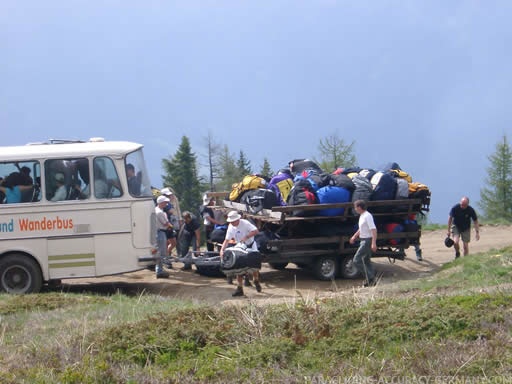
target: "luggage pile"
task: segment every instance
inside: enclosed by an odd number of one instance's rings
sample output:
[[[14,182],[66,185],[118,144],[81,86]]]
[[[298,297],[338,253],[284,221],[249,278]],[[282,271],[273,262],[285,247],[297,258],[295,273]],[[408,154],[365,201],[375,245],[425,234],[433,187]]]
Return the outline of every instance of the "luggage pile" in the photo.
[[[267,179],[259,175],[246,175],[242,181],[233,185],[232,190],[229,196],[230,201],[240,202],[246,205],[248,211],[255,214],[264,209],[270,209],[275,206],[291,205],[295,206],[315,204],[346,203],[361,199],[367,201],[378,201],[412,199],[420,199],[421,203],[416,210],[422,212],[429,210],[431,192],[425,184],[414,182],[409,174],[401,169],[397,163],[390,163],[380,171],[368,168],[339,168],[331,173],[324,172],[314,161],[307,159],[297,159],[289,162],[289,167],[281,170],[271,178]],[[344,208],[330,208],[315,210],[297,210],[293,212],[293,216],[338,216],[344,214]]]

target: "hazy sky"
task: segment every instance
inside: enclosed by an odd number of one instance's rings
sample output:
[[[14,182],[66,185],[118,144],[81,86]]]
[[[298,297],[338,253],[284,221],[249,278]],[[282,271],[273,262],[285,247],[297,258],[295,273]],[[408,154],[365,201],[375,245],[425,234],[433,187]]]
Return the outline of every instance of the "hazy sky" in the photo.
[[[161,186],[161,159],[174,154],[184,134],[190,138],[193,150],[202,161],[208,132],[237,155],[243,149],[257,170],[266,156],[275,170],[296,158],[317,156],[319,139],[336,134],[348,143],[355,141],[355,150],[360,166],[374,168],[394,160],[416,180],[428,184],[432,191],[431,222],[446,223],[449,208],[467,193],[475,209],[496,142],[511,131],[512,30],[510,1],[421,1],[339,0],[177,1],[1,0],[0,5],[0,123],[3,145],[16,145],[53,138],[86,139],[97,135],[110,140],[126,140],[144,143],[153,186]]]

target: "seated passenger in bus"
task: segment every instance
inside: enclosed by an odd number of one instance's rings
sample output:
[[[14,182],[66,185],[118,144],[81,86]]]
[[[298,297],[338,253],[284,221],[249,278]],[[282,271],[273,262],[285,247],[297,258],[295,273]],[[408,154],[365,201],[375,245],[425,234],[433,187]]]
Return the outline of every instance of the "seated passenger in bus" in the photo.
[[[52,201],[59,201],[66,200],[68,195],[68,191],[66,186],[65,183],[65,178],[64,174],[59,172],[55,174],[55,182],[57,186],[57,188],[55,192],[53,197],[49,200]]]
[[[68,199],[69,200],[80,200],[87,199],[89,196],[89,184],[85,185],[82,189],[81,181],[80,180],[76,180],[72,185]]]
[[[141,183],[142,175],[140,171],[136,174],[135,171],[133,164],[129,163],[126,166],[126,172],[128,184],[128,189],[130,194],[135,196],[139,196],[141,191]]]
[[[94,167],[94,182],[95,198],[108,198],[110,189],[106,179],[105,173],[99,165],[95,164]]]
[[[17,172],[13,172],[5,178],[0,186],[0,190],[4,195],[4,203],[22,203],[22,192],[33,188],[32,185],[20,185],[21,181],[21,175]]]

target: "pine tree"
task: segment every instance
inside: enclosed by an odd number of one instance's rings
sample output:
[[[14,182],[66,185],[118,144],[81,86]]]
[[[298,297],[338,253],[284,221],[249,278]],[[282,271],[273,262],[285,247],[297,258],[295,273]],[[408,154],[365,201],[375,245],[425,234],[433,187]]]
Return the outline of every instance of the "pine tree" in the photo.
[[[495,153],[488,157],[491,166],[487,168],[488,176],[486,180],[487,187],[482,188],[480,194],[480,200],[479,205],[483,212],[484,217],[491,220],[501,219],[509,222],[512,221],[512,152],[507,140],[506,134],[502,140],[497,144]]]
[[[219,159],[221,152],[221,146],[215,142],[211,133],[209,133],[205,140],[207,151],[207,159],[208,175],[205,182],[204,188],[205,190],[216,191],[217,189],[216,183],[220,176],[220,172]]]
[[[320,140],[318,148],[320,153],[320,160],[319,164],[322,169],[329,172],[334,170],[339,167],[343,167],[346,168],[356,166],[356,158],[353,149],[355,144],[354,140],[351,144],[346,144],[343,139],[340,138],[336,135],[332,135]]]
[[[273,176],[273,175],[270,164],[267,158],[265,157],[263,161],[263,163],[261,167],[260,174],[265,177],[270,178]]]
[[[245,176],[251,174],[252,174],[252,169],[250,161],[242,150],[240,150],[239,155],[239,157],[236,163],[236,165],[238,169],[239,178],[241,179]]]
[[[227,145],[225,145],[219,155],[219,179],[217,185],[219,191],[230,191],[232,187],[232,184],[241,181],[237,166],[233,155],[231,154]]]
[[[175,191],[180,202],[180,207],[182,212],[188,210],[195,213],[201,202],[200,185],[198,178],[196,161],[196,155],[192,153],[189,139],[184,135],[180,145],[174,156],[170,159],[162,159],[165,174],[163,177],[163,185],[171,186]]]

